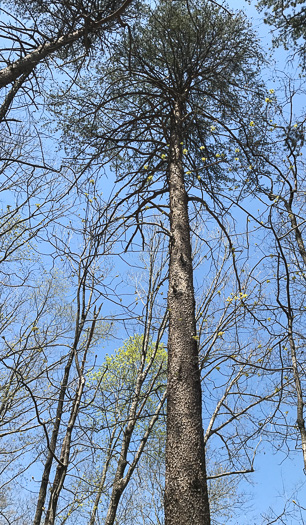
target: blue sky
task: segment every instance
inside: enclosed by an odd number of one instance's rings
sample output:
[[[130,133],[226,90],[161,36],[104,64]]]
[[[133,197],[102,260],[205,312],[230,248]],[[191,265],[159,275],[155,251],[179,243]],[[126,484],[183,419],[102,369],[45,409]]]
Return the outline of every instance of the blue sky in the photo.
[[[241,490],[246,493],[250,508],[244,512],[243,516],[237,511],[237,517],[227,522],[232,525],[238,524],[243,525],[264,525],[270,522],[261,517],[271,507],[275,513],[281,513],[286,502],[288,501],[293,511],[297,511],[297,507],[293,500],[306,507],[306,491],[301,452],[290,452],[288,457],[282,452],[274,454],[267,443],[262,442],[259,448],[259,452],[255,465],[255,472],[247,476],[252,484],[241,482]],[[233,1],[227,1],[230,8],[244,10],[247,16],[253,18],[253,22],[268,56],[271,52],[271,46],[269,28],[263,25],[261,17],[257,12],[253,1],[251,7],[245,0]],[[282,69],[288,57],[283,49],[279,49],[273,54],[276,67]],[[274,87],[274,65],[272,60],[273,69],[266,68],[264,73],[268,88]],[[288,525],[296,523],[303,523],[302,518],[295,513],[292,517],[287,517],[284,523]],[[109,352],[122,344],[112,340],[105,350]],[[132,294],[134,289],[132,284],[129,291],[125,285],[123,289]],[[127,260],[131,261],[132,257],[127,255]],[[120,331],[117,336],[122,336]],[[128,274],[125,279],[128,280]],[[304,517],[306,521],[306,512]]]
[[[292,451],[287,455],[285,450],[275,454],[267,443],[263,442],[260,447],[260,452],[255,463],[255,472],[249,475],[250,485],[242,481],[241,488],[249,494],[248,501],[253,508],[246,512],[245,516],[239,516],[228,522],[232,525],[255,525],[271,523],[263,517],[270,512],[268,508],[272,509],[271,518],[281,514],[286,505],[289,511],[283,522],[280,517],[274,522],[289,525],[306,523],[306,510],[299,510],[298,503],[306,509],[306,478],[303,472],[303,464],[301,450]],[[267,51],[267,55],[271,53],[271,43],[270,28],[263,23],[261,15],[255,9],[255,1],[250,4],[243,0],[229,0],[228,5],[233,9],[242,9],[248,17],[252,19],[253,24],[261,40],[263,47]],[[264,75],[268,88],[275,87],[274,74],[274,65],[280,71],[285,68],[288,58],[288,54],[282,47],[273,52],[272,68],[266,68]],[[302,111],[302,98],[296,108],[296,114]],[[289,70],[294,70],[297,65],[293,63]]]

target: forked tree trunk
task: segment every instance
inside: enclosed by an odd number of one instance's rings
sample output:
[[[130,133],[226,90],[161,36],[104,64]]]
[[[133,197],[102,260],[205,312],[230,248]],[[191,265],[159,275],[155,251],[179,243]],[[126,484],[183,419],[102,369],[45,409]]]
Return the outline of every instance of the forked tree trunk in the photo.
[[[202,408],[200,374],[198,359],[198,347],[196,335],[195,306],[189,220],[187,195],[184,183],[184,175],[182,161],[183,148],[182,143],[182,104],[176,103],[173,110],[171,129],[169,173],[170,221],[171,235],[168,302],[169,314],[168,362],[167,433],[166,464],[165,511],[165,525],[210,525],[210,517],[207,486],[204,443],[202,423]]]
[[[56,414],[51,439],[49,445],[49,449],[44,468],[37,504],[33,525],[40,525],[46,500],[48,484],[49,484],[51,470],[56,449],[60,426],[64,409],[64,402],[66,394],[69,376],[74,356],[74,349],[72,348],[66,365],[63,379],[61,385]]]

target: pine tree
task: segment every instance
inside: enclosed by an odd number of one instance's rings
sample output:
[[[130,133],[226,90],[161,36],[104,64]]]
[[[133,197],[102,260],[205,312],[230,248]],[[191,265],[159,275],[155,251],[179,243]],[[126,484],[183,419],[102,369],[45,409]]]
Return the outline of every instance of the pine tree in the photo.
[[[118,188],[114,210],[128,201],[130,207],[125,213],[126,224],[133,221],[135,229],[126,248],[138,232],[142,235],[142,224],[154,206],[166,216],[161,226],[169,234],[169,279],[168,302],[169,315],[167,429],[165,513],[166,525],[205,525],[210,523],[202,421],[202,403],[196,327],[191,232],[188,205],[196,192],[200,203],[204,193],[217,196],[219,188],[230,180],[227,165],[234,153],[224,154],[222,150],[234,150],[234,144],[242,146],[250,163],[248,148],[255,140],[249,113],[260,107],[264,96],[258,78],[258,67],[262,59],[255,37],[241,12],[233,15],[209,2],[162,2],[153,9],[143,9],[143,22],[131,29],[128,37],[116,43],[113,54],[103,63],[97,63],[97,74],[69,92],[69,103],[73,102],[74,110],[66,106],[65,96],[55,98],[54,109],[60,114],[67,145],[75,144],[78,162],[97,162],[112,166],[116,173]]]

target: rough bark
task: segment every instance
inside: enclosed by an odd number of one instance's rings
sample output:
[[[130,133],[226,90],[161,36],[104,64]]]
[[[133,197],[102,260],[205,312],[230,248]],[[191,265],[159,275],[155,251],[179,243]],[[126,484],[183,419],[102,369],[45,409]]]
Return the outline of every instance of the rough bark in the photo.
[[[202,409],[201,388],[196,331],[193,273],[187,195],[185,187],[182,160],[183,149],[182,143],[182,105],[178,101],[174,106],[171,125],[169,172],[170,222],[171,233],[168,301],[169,315],[167,428],[165,504],[165,525],[210,525],[210,517],[207,486],[202,418]]]

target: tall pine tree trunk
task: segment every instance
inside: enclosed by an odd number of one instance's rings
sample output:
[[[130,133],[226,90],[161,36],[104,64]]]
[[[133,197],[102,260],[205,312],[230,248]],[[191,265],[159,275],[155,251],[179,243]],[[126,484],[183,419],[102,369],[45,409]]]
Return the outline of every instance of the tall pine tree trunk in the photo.
[[[206,474],[204,441],[203,437],[201,388],[198,358],[198,345],[196,337],[195,306],[189,220],[188,215],[188,201],[185,187],[182,161],[183,147],[181,143],[183,139],[182,126],[183,104],[176,102],[172,113],[170,148],[169,173],[170,218],[171,235],[168,303],[169,313],[167,427],[166,470],[165,507],[165,525],[210,525],[210,518]]]

